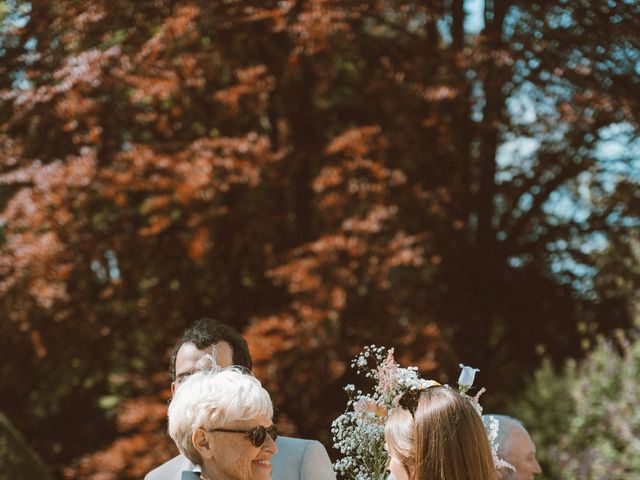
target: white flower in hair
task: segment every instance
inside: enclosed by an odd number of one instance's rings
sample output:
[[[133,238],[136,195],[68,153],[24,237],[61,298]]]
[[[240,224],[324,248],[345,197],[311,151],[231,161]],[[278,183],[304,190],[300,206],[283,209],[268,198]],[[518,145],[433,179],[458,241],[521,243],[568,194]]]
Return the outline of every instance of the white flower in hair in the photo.
[[[459,377],[458,381],[459,389],[462,393],[466,393],[470,388],[473,384],[475,379],[475,374],[481,370],[472,367],[459,364],[459,366],[462,370]]]

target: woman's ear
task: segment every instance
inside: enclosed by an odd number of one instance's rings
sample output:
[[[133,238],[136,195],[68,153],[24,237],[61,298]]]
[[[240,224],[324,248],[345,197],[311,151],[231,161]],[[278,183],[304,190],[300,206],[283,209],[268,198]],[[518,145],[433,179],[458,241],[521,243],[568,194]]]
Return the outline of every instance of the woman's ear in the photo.
[[[192,442],[195,448],[200,454],[203,459],[208,459],[213,457],[213,448],[210,436],[207,433],[203,428],[197,428],[192,435]]]

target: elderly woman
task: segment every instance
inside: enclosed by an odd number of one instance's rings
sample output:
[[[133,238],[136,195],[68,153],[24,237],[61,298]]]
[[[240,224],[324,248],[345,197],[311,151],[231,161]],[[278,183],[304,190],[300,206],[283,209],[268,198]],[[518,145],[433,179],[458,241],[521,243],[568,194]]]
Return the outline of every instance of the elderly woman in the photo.
[[[391,460],[390,469],[394,480],[494,480],[493,459],[486,431],[480,416],[476,411],[470,400],[451,388],[444,386],[435,386],[420,390],[411,390],[404,394],[400,400],[400,406],[391,413],[385,426],[385,443]]]
[[[201,473],[184,472],[182,479],[225,480],[268,480],[271,476],[271,458],[276,452],[277,427],[272,423],[273,407],[269,394],[256,378],[235,368],[231,367],[217,371],[194,373],[177,389],[168,410],[169,434],[181,452],[194,464],[201,467]]]

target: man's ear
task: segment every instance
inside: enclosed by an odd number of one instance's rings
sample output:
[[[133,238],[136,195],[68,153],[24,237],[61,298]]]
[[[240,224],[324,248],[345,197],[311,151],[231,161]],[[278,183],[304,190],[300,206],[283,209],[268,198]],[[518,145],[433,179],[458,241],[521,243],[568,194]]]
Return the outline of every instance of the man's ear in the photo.
[[[171,397],[173,397],[175,392],[176,387],[176,383],[174,380],[171,384],[170,389],[171,393]]]
[[[204,429],[199,428],[194,431],[192,435],[192,443],[203,459],[208,459],[213,457],[213,446],[210,437]]]

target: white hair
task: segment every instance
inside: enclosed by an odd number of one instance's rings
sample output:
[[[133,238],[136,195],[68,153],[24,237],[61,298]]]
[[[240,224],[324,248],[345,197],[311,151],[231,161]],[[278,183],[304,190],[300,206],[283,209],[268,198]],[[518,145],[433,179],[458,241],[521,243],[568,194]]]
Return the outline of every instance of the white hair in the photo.
[[[249,420],[264,416],[271,418],[273,414],[273,406],[269,395],[256,378],[235,367],[194,373],[177,389],[168,409],[168,432],[182,454],[195,464],[201,465],[202,459],[192,442],[193,433],[199,428],[210,430],[223,427],[232,422],[239,420]]]

